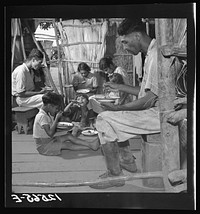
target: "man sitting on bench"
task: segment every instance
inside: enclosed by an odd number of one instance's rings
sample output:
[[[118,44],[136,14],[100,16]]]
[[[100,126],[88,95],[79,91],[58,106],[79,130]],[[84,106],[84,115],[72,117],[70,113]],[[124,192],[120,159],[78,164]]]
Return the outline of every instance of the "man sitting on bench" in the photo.
[[[35,87],[33,79],[34,73],[30,70],[34,69],[36,70],[40,68],[44,57],[42,52],[37,49],[33,49],[30,53],[28,57],[23,64],[16,67],[12,73],[12,95],[16,98],[16,102],[19,106],[26,107],[36,108],[40,109],[43,103],[42,98],[43,94],[47,91],[43,89],[39,91],[35,91]]]
[[[108,178],[113,177],[117,178],[117,176],[123,175],[121,168],[126,169],[129,165],[134,163],[129,161],[123,161],[123,165],[119,157],[119,149],[117,143],[124,142],[138,134],[151,134],[160,132],[160,125],[159,114],[157,105],[158,97],[158,88],[157,65],[157,49],[156,40],[149,37],[145,31],[145,26],[140,19],[138,20],[133,20],[125,19],[119,26],[118,30],[124,49],[130,52],[131,54],[136,55],[140,52],[145,53],[144,72],[141,88],[122,84],[110,83],[105,83],[105,86],[138,96],[138,99],[123,105],[115,105],[111,103],[102,103],[102,106],[106,111],[101,112],[97,117],[96,126],[100,140],[106,163],[107,168],[107,172],[100,176],[100,178]],[[110,179],[106,182],[100,182],[89,187],[99,189],[123,186],[126,181],[117,179],[110,180]]]

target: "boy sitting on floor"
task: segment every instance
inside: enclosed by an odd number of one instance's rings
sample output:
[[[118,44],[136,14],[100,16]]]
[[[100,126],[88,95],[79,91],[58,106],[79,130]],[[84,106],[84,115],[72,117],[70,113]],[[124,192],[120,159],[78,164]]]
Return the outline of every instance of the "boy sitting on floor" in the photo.
[[[60,111],[60,107],[61,103],[60,96],[53,92],[47,92],[47,93],[43,95],[42,99],[43,103],[43,105],[39,111],[35,118],[33,130],[33,137],[35,140],[37,147],[37,149],[40,154],[47,155],[59,155],[61,154],[61,150],[67,149],[68,150],[84,150],[88,149],[97,150],[99,147],[99,140],[98,138],[96,139],[92,142],[88,142],[74,136],[70,133],[66,133],[65,135],[58,136],[54,136],[56,132],[57,124],[63,113],[64,112]]]

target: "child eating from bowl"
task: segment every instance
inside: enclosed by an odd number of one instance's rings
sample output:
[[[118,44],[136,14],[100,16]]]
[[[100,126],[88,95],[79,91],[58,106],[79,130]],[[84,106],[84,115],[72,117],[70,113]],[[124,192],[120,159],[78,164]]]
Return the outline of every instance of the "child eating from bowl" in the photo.
[[[42,96],[43,105],[39,111],[35,118],[33,130],[33,137],[35,140],[38,152],[41,154],[46,155],[59,155],[61,154],[61,150],[67,149],[68,150],[84,150],[88,149],[97,150],[99,147],[99,140],[98,138],[96,139],[92,142],[88,142],[74,136],[70,133],[66,133],[65,135],[57,136],[55,136],[56,132],[57,124],[63,113],[64,112],[60,111],[61,101],[60,96],[53,92],[48,92]]]
[[[95,115],[92,109],[88,110],[88,108],[87,106],[89,102],[88,96],[85,94],[78,94],[76,97],[76,99],[71,101],[65,108],[63,112],[63,116],[60,119],[61,122],[79,122],[80,124],[80,128],[82,128],[89,127],[92,119],[94,119]]]

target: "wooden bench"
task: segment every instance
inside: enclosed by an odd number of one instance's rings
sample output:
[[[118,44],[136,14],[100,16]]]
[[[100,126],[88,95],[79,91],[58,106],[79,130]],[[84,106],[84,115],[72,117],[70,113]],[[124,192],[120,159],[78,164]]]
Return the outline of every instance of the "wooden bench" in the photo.
[[[162,155],[161,138],[161,134],[159,133],[155,134],[141,135],[142,141],[141,147],[142,165],[142,172],[149,172],[162,171]],[[164,188],[163,178],[147,178],[147,179],[143,179],[143,185],[147,187],[154,188]]]
[[[15,117],[17,124],[17,130],[19,134],[21,134],[21,130],[23,126],[23,129],[26,135],[28,132],[28,124],[30,119],[34,117],[38,113],[38,109],[37,108],[23,107],[18,107],[20,106],[12,108],[12,111],[15,112]],[[32,126],[33,124],[31,124],[31,128]],[[31,122],[33,123],[33,121]]]
[[[19,134],[21,134],[22,126],[25,133],[26,135],[28,132],[28,124],[30,119],[34,117],[38,112],[39,110],[37,108],[25,107],[20,107],[16,102],[16,98],[12,96],[12,112],[16,113],[15,114],[15,118],[17,125],[17,130]],[[33,119],[32,122],[30,123],[31,129],[33,125]]]

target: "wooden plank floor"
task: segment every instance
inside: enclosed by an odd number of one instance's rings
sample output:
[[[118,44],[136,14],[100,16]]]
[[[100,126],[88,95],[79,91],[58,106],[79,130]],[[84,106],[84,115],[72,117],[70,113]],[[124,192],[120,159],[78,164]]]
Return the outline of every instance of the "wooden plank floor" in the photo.
[[[100,149],[97,151],[88,150],[82,151],[72,151],[64,150],[60,156],[47,156],[41,155],[37,152],[35,143],[31,135],[19,134],[14,130],[12,133],[12,191],[15,193],[52,193],[92,192],[159,192],[159,189],[153,189],[142,186],[142,180],[126,181],[125,185],[121,187],[114,187],[103,190],[97,190],[93,189],[88,186],[70,187],[39,187],[19,186],[18,184],[33,182],[76,182],[96,180],[98,176],[106,171],[105,161]],[[135,139],[137,142],[136,147],[131,146],[133,154],[136,158],[137,167],[139,173],[141,169],[141,159],[139,147],[140,143],[140,139]],[[130,175],[130,173],[124,170],[124,175]]]

